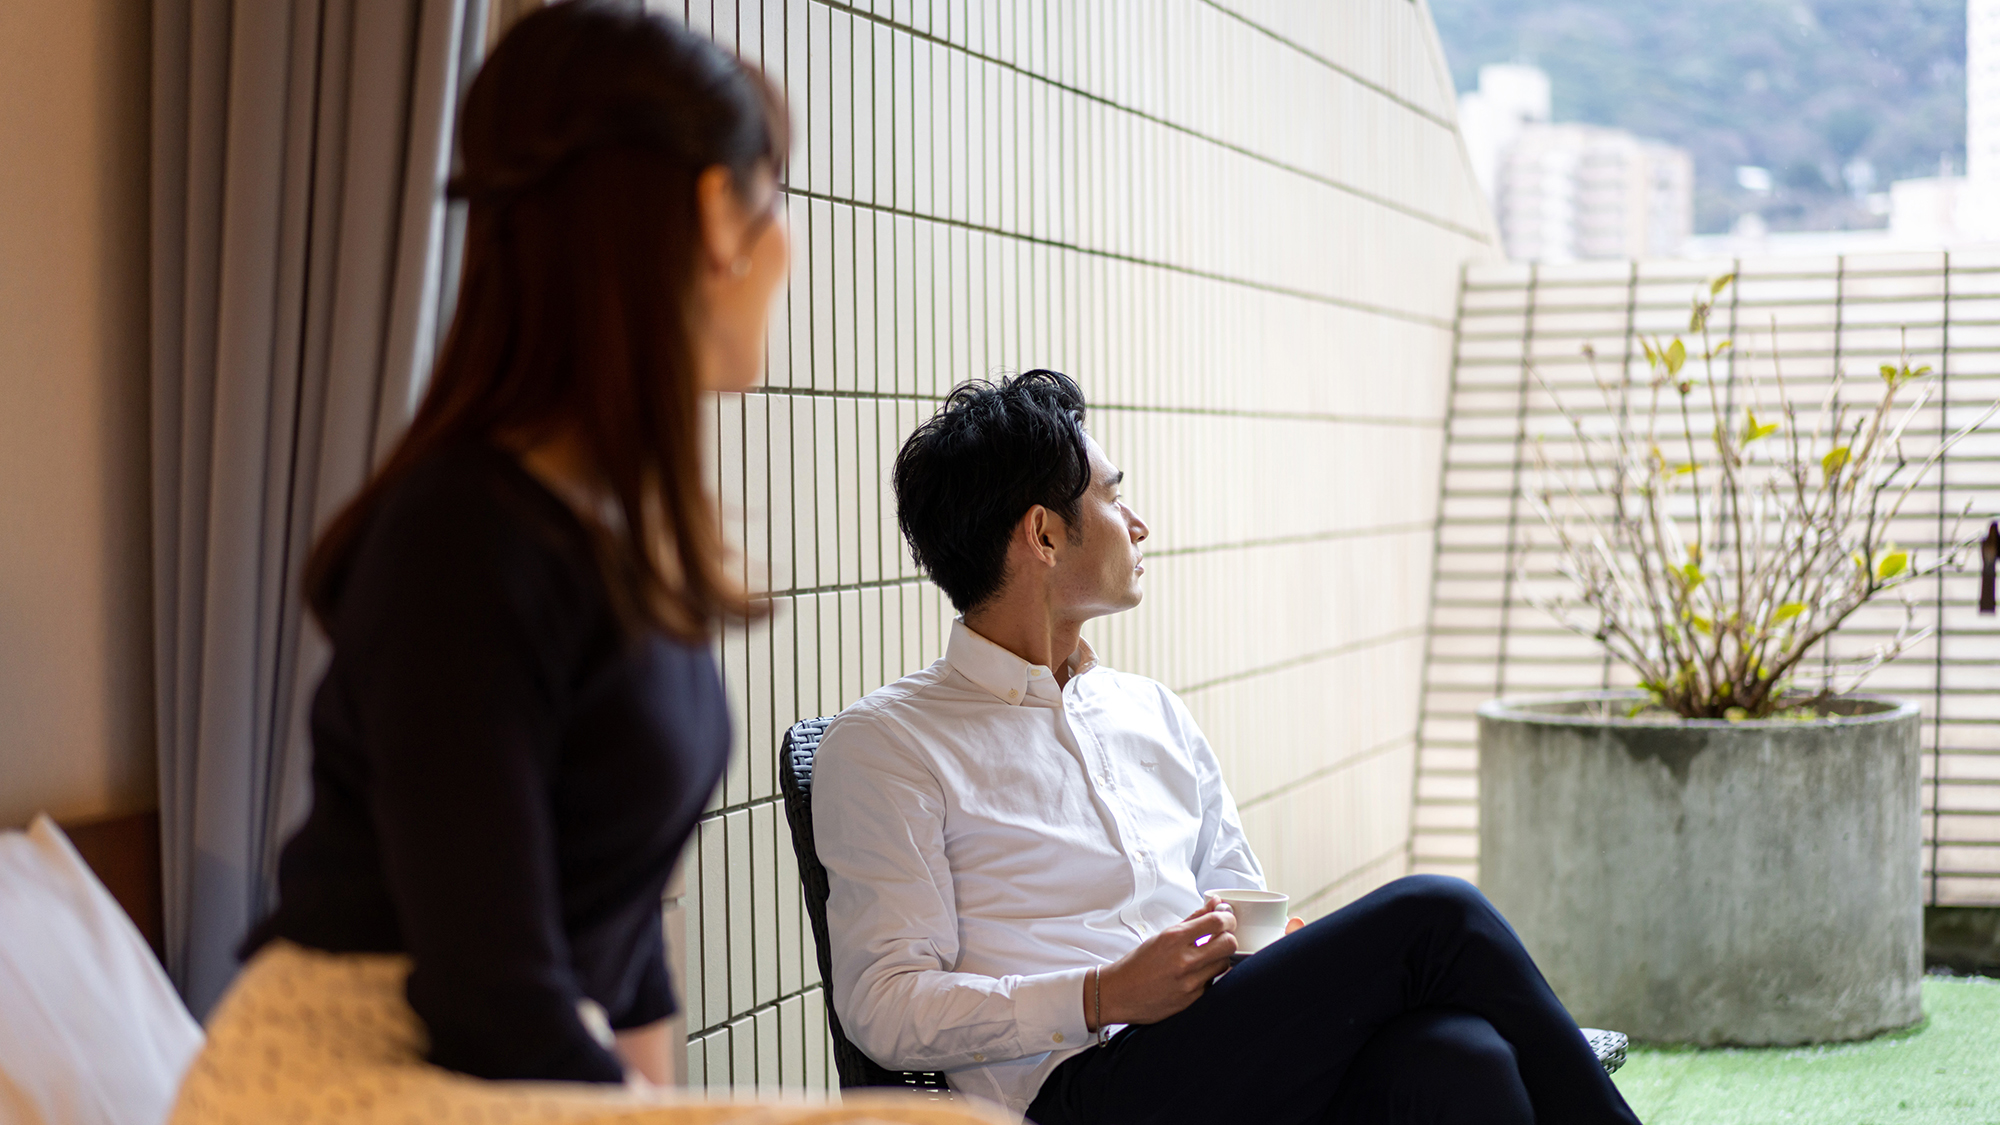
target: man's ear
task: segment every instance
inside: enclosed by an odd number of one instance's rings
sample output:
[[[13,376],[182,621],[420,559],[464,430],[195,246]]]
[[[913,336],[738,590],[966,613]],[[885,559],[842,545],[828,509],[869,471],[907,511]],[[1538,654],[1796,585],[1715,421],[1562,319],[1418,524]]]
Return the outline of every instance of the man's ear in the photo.
[[[1060,518],[1042,505],[1033,505],[1022,519],[1020,530],[1025,545],[1036,561],[1047,567],[1056,563],[1056,543],[1061,540],[1064,533]]]

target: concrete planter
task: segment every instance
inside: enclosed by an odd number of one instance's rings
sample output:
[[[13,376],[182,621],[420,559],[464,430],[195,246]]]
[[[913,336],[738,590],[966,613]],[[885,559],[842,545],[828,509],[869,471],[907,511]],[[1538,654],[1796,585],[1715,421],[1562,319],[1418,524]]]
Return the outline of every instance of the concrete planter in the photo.
[[[1593,692],[1488,703],[1479,709],[1481,887],[1507,916],[1579,1023],[1622,1030],[1635,1040],[1712,1045],[1784,1045],[1858,1039],[1917,1021],[1922,963],[1918,708],[1873,696],[1839,700],[1840,716],[1816,723],[1604,719],[1605,700],[1631,701],[1632,693]]]

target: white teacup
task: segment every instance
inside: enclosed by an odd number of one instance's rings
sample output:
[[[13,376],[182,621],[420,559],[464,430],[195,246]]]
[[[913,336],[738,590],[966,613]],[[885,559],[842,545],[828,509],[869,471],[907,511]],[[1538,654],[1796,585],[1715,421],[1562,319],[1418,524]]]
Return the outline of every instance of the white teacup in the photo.
[[[1283,937],[1288,920],[1287,906],[1290,896],[1277,892],[1254,889],[1223,889],[1206,892],[1228,905],[1235,918],[1235,935],[1238,954],[1254,953]]]

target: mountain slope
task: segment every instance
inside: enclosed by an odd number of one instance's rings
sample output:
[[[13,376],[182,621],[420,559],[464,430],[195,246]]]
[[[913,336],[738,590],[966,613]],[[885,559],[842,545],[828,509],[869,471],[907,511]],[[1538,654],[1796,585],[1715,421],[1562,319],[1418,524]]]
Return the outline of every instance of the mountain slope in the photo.
[[[1898,178],[1937,174],[1941,158],[1957,171],[1964,168],[1965,86],[1965,8],[1961,0],[1429,0],[1459,90],[1476,86],[1478,67],[1493,62],[1532,62],[1552,75],[1555,118],[1616,126],[1689,148],[1697,164],[1696,225],[1703,232],[1725,229],[1740,212],[1758,211],[1774,229],[1820,229],[1879,225],[1842,184],[1842,168],[1858,157],[1874,165],[1876,191]],[[1752,195],[1736,185],[1734,168],[1746,164],[1769,168],[1780,186],[1769,196]]]

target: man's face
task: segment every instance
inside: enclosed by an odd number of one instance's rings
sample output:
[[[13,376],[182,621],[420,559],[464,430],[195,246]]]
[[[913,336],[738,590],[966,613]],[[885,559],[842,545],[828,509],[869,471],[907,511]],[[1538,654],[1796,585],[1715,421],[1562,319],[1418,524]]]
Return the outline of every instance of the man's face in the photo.
[[[1114,466],[1093,438],[1085,437],[1091,471],[1091,484],[1079,502],[1075,530],[1061,544],[1055,584],[1063,606],[1085,618],[1117,613],[1138,605],[1143,596],[1140,579],[1144,572],[1139,544],[1149,535],[1149,529],[1123,501],[1120,488],[1125,474]]]

